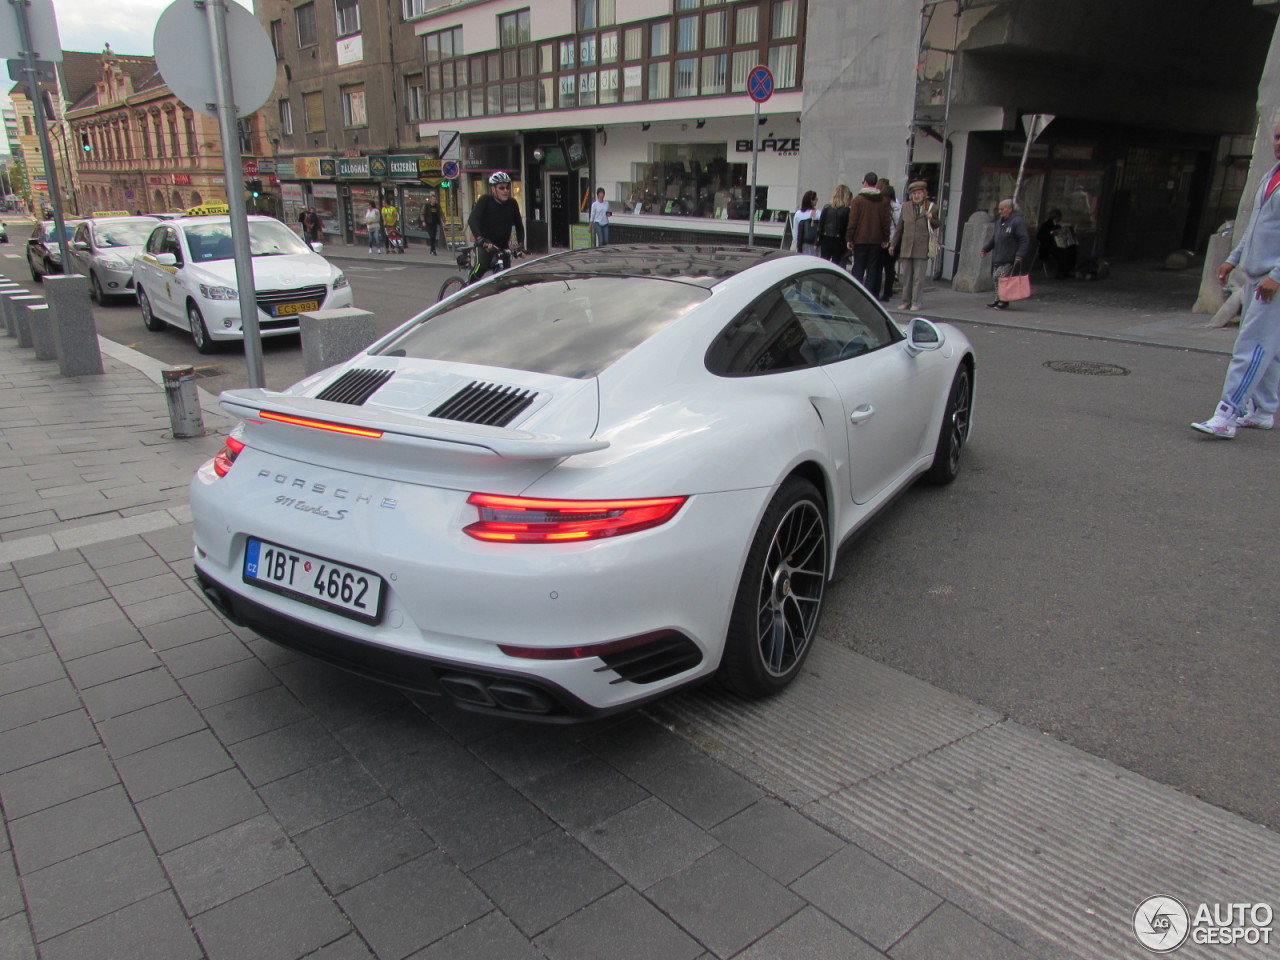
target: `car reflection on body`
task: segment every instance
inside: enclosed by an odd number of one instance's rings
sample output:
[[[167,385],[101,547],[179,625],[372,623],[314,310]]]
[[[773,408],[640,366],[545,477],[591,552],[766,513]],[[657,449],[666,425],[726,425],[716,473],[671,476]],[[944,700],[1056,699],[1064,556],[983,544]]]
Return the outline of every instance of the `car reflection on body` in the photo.
[[[74,271],[89,278],[90,297],[101,305],[116,296],[130,296],[134,295],[132,269],[133,260],[159,220],[149,216],[125,216],[127,217],[91,218],[80,223],[74,230],[70,254]]]
[[[744,696],[771,695],[794,679],[813,643],[838,545],[916,478],[942,484],[956,477],[969,433],[974,383],[973,348],[959,330],[919,318],[903,329],[844,270],[814,257],[754,249],[619,245],[555,255],[515,267],[442,301],[351,359],[280,392],[249,388],[223,393],[222,406],[242,419],[218,457],[203,466],[191,483],[197,577],[206,595],[226,616],[265,637],[362,675],[413,690],[447,695],[468,708],[550,720],[571,719],[624,709],[713,675]]]
[[[132,271],[139,306],[146,328],[158,332],[168,324],[189,332],[200,353],[214,352],[222,341],[243,341],[230,219],[227,215],[197,215],[162,221],[152,231],[141,254],[134,259]],[[352,306],[352,294],[345,275],[279,221],[265,216],[247,217],[260,331],[263,338],[298,333],[298,313]]]
[[[63,273],[62,255],[61,246],[58,241],[55,220],[45,220],[37,223],[27,243],[26,254],[32,279],[37,282],[42,282],[45,276]],[[84,221],[77,219],[68,219],[64,221],[68,246],[75,230]]]

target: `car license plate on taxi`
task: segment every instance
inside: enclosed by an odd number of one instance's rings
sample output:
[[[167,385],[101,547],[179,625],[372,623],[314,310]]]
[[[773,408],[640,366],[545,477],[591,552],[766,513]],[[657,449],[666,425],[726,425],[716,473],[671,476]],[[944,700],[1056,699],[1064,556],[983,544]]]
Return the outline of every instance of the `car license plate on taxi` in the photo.
[[[382,610],[383,579],[372,572],[249,537],[247,541],[242,575],[245,582],[371,624],[380,622]]]
[[[287,316],[319,309],[319,302],[315,300],[310,300],[295,303],[273,304],[271,312],[273,316]]]

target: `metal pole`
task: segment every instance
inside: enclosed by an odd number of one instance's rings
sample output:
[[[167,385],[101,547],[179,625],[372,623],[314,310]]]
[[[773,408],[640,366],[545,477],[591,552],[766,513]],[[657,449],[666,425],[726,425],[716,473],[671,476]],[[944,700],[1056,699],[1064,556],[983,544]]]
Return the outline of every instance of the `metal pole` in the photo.
[[[16,9],[22,50],[23,69],[28,85],[28,96],[32,104],[38,136],[44,161],[56,236],[61,254],[64,273],[70,271],[69,245],[61,207],[60,188],[57,176],[55,159],[44,114],[36,64],[36,51],[32,50],[33,45],[28,15],[28,0],[8,0]]]
[[[197,8],[203,6],[208,20],[213,51],[214,78],[218,100],[216,106],[221,137],[226,189],[232,232],[232,242],[249,387],[260,388],[265,386],[261,340],[257,314],[256,291],[247,229],[246,208],[243,192],[234,188],[240,181],[241,160],[238,150],[238,137],[235,124],[237,113],[233,95],[226,27],[226,0],[195,0]]]
[[[754,234],[758,145],[759,138],[758,134],[760,123],[760,102],[756,100],[755,105],[753,127],[751,176],[749,208],[749,219],[748,246],[754,246]]]

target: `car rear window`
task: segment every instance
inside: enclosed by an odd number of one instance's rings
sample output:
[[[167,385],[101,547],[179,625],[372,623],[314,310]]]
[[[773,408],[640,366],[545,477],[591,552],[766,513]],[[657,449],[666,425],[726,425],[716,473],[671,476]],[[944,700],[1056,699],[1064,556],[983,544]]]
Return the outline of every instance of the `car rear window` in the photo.
[[[707,289],[688,283],[650,278],[540,274],[520,272],[468,289],[446,306],[429,313],[380,350],[380,354],[488,365],[580,379],[593,377],[711,295]]]

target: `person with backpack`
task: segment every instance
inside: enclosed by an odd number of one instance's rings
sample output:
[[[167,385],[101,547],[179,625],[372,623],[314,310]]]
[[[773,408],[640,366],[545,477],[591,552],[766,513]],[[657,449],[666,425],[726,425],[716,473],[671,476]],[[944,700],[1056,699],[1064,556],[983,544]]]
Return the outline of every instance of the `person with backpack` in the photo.
[[[820,238],[819,255],[840,266],[847,258],[847,251],[845,240],[852,192],[846,184],[840,184],[833,192],[830,203],[823,208],[819,221],[819,232]]]
[[[864,175],[863,186],[851,201],[846,238],[847,246],[853,253],[852,276],[871,293],[880,280],[879,265],[882,251],[888,247],[891,235],[892,217],[891,204],[878,188],[879,177],[874,171]]]
[[[799,252],[817,256],[819,239],[818,220],[819,212],[816,208],[817,195],[816,191],[810,190],[803,195],[800,208],[792,214],[792,227],[793,249]]]

